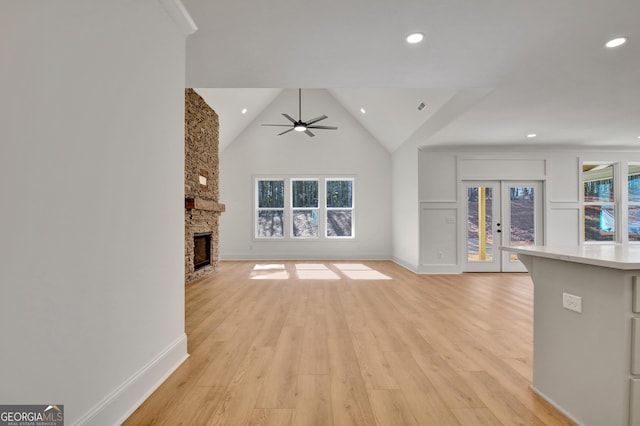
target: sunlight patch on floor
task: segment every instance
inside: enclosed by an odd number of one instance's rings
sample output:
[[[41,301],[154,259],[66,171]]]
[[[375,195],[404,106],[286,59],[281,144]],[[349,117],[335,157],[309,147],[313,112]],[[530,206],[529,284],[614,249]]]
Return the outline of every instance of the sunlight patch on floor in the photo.
[[[253,269],[254,271],[265,270],[285,270],[285,265],[283,264],[256,264]]]
[[[295,265],[295,269],[299,271],[300,270],[329,270],[328,266],[324,264],[314,263],[296,263]]]
[[[295,264],[297,278],[304,279],[334,280],[340,279],[339,275],[338,275],[323,264]]]
[[[333,266],[340,270],[346,276],[351,279],[358,280],[391,280],[392,278],[363,264],[334,264]]]
[[[278,280],[287,279],[290,277],[289,273],[285,269],[285,264],[256,264],[249,278],[258,280],[263,279]]]
[[[333,264],[333,266],[342,271],[346,270],[352,271],[359,270],[369,271],[373,269],[361,263],[339,263],[337,264]]]
[[[391,280],[392,278],[372,268],[361,263],[335,263],[330,265],[319,263],[296,263],[292,272],[287,271],[286,264],[256,264],[253,269],[250,275],[250,279],[261,280],[285,280],[290,278],[294,274],[298,279],[307,280],[338,280],[342,278],[346,278],[354,280]],[[329,266],[331,266],[336,269],[338,273]]]

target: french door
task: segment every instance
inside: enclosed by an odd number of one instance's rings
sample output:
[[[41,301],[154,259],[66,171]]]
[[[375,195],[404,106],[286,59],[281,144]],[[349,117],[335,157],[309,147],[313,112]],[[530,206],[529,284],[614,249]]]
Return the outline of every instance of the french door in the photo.
[[[466,199],[466,217],[464,234],[466,241],[463,268],[465,272],[525,272],[526,270],[515,254],[500,251],[498,247],[510,245],[515,246],[538,245],[542,244],[542,186],[540,181],[464,181]]]

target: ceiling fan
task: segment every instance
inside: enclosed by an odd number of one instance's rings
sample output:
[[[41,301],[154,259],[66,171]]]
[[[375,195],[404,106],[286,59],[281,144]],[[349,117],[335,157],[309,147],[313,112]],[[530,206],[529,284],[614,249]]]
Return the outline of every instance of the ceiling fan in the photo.
[[[262,126],[267,126],[290,127],[289,129],[278,134],[278,136],[285,134],[294,130],[297,131],[306,133],[308,136],[312,137],[316,136],[308,129],[316,129],[337,130],[337,127],[333,126],[321,126],[314,124],[329,117],[323,115],[306,121],[302,121],[301,116],[301,89],[299,89],[299,118],[297,121],[288,114],[284,113],[282,115],[289,120],[292,124],[262,124]]]

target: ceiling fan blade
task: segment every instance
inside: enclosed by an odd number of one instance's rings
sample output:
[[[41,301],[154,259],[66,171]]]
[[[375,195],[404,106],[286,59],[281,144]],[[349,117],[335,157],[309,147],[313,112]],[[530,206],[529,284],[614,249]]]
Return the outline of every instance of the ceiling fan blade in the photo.
[[[315,136],[312,132],[307,129],[307,130],[304,131],[304,134],[305,132],[308,136],[313,137]]]
[[[294,130],[295,129],[291,128],[287,130],[278,134],[278,136],[285,134]]]
[[[282,115],[292,122],[294,125],[297,121],[287,114],[286,113],[282,113]]]
[[[309,125],[313,124],[314,123],[318,122],[327,118],[329,118],[325,115],[324,115],[317,117],[311,120],[306,121],[306,124]]]
[[[291,124],[260,124],[263,126],[276,126],[287,127],[291,127]]]
[[[322,129],[333,130],[337,130],[338,128],[339,127],[331,126],[307,126],[307,128],[316,129]]]

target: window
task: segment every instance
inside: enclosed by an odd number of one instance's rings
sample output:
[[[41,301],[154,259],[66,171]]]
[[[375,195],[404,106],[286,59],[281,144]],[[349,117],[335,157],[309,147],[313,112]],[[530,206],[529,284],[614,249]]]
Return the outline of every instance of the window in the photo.
[[[328,238],[353,237],[353,179],[344,180],[332,179],[326,179],[326,235]]]
[[[318,179],[291,179],[291,186],[292,230],[291,236],[295,238],[318,238],[318,212],[319,208],[318,193]]]
[[[628,171],[627,183],[628,193],[628,240],[631,242],[635,242],[640,241],[640,164],[628,164]]]
[[[255,207],[254,234],[256,239],[278,239],[290,241],[342,239],[353,239],[355,235],[354,193],[355,181],[354,177],[303,176],[286,176],[277,178],[255,178]]]
[[[616,201],[614,179],[614,165],[610,163],[584,163],[582,173],[583,192],[584,234],[584,241],[591,242],[616,241],[616,214],[615,207]]]
[[[256,185],[257,203],[256,238],[283,238],[284,236],[284,180],[257,180]]]

